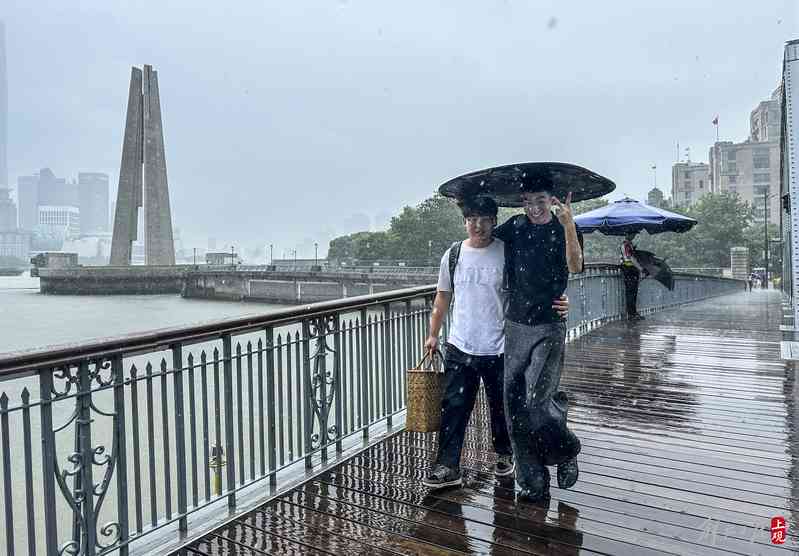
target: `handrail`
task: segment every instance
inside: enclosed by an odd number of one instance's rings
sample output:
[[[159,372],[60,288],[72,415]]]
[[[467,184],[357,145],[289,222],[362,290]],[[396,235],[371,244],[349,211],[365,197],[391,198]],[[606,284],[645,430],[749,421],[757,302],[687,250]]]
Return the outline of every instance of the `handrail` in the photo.
[[[308,304],[271,311],[267,314],[229,318],[207,323],[177,327],[172,327],[82,342],[79,346],[65,344],[23,351],[0,354],[0,380],[44,367],[56,367],[70,360],[105,357],[123,353],[129,354],[180,343],[192,344],[219,337],[224,333],[242,333],[270,326],[284,325],[334,312],[351,311],[412,299],[421,295],[435,293],[435,285],[407,288],[374,294]]]

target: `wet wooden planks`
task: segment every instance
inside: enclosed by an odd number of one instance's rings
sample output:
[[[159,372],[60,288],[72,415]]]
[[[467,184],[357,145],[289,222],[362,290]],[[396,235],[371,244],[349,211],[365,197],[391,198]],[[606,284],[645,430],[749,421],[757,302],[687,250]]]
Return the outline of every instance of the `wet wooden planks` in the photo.
[[[517,502],[513,480],[498,480],[489,472],[494,456],[483,402],[473,413],[463,452],[464,488],[430,493],[419,482],[435,455],[435,435],[402,432],[196,541],[186,551],[193,554],[667,554],[713,555],[732,554],[790,554],[799,547],[797,417],[793,366],[780,359],[780,298],[775,294],[755,291],[702,302],[654,316],[636,324],[616,323],[600,328],[569,346],[561,385],[573,401],[569,420],[582,441],[580,481],[569,491],[558,490],[553,479],[551,503],[542,505]],[[789,540],[784,546],[771,545],[768,529],[773,516],[784,516],[789,522]]]

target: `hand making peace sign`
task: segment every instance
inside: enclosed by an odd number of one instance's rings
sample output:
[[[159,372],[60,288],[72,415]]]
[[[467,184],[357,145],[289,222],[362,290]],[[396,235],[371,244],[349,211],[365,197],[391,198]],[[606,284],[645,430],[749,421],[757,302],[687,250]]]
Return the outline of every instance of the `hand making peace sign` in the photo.
[[[558,198],[553,196],[552,199],[552,205],[557,207],[556,215],[560,223],[565,227],[574,224],[573,215],[571,205],[572,193],[568,192],[565,203],[563,205]]]

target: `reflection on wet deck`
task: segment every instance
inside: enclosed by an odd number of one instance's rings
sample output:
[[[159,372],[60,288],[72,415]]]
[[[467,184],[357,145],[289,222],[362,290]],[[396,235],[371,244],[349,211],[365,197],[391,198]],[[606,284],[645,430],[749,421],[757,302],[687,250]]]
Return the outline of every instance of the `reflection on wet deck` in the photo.
[[[793,369],[780,358],[781,309],[779,296],[758,291],[702,302],[654,316],[638,324],[614,323],[591,333],[569,346],[562,385],[576,402],[569,418],[583,441],[580,481],[569,491],[558,490],[553,479],[551,503],[540,506],[515,501],[513,481],[499,481],[487,472],[493,457],[483,409],[473,415],[462,462],[466,483],[463,489],[430,493],[419,483],[434,454],[436,436],[401,432],[191,544],[188,554],[636,554],[720,555],[725,554],[791,554],[799,548],[796,429],[799,421],[795,408],[797,387]],[[789,523],[787,542],[781,546],[771,545],[769,527],[772,516],[784,516]]]

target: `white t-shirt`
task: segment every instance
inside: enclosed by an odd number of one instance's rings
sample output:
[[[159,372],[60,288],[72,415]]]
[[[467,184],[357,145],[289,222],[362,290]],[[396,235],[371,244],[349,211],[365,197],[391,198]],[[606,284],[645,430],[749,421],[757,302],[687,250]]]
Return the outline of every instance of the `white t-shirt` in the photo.
[[[465,241],[461,246],[460,256],[455,270],[454,285],[454,298],[451,302],[451,311],[452,319],[448,342],[469,355],[498,355],[504,353],[504,295],[502,288],[504,261],[504,243],[496,238],[492,243],[484,248],[475,248],[468,246]],[[447,249],[441,260],[437,289],[441,291],[450,291],[449,259],[450,249]]]

